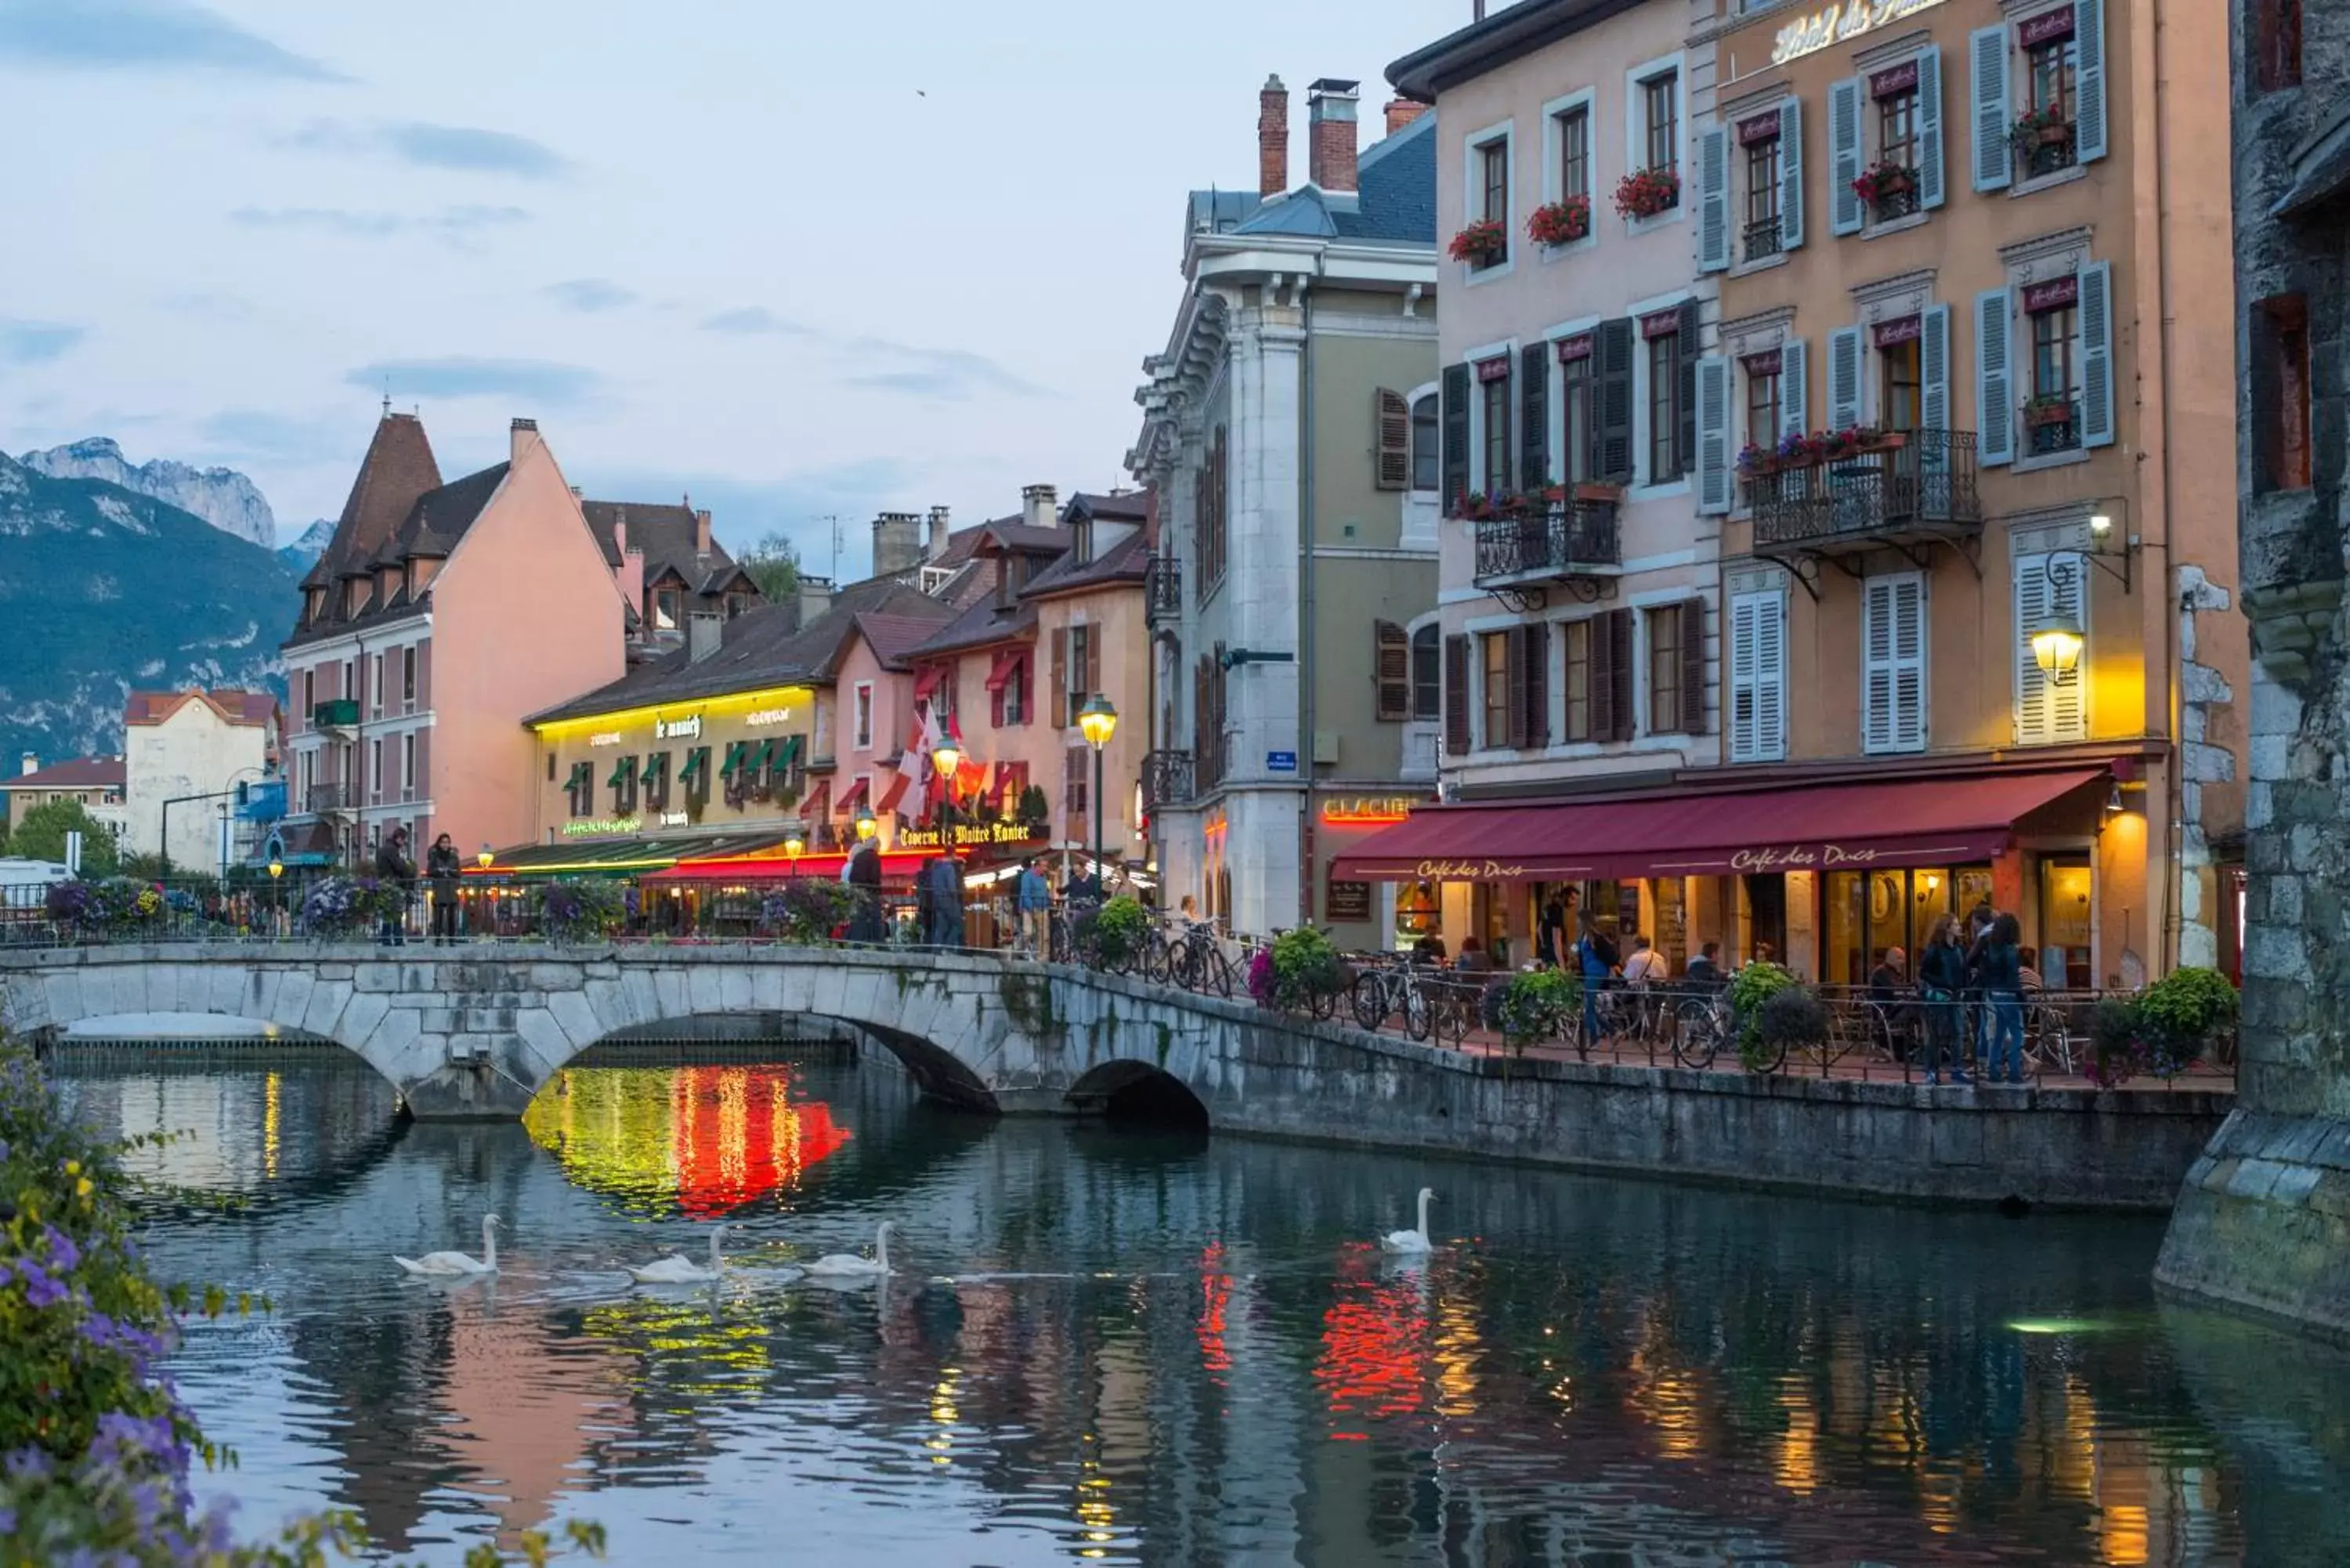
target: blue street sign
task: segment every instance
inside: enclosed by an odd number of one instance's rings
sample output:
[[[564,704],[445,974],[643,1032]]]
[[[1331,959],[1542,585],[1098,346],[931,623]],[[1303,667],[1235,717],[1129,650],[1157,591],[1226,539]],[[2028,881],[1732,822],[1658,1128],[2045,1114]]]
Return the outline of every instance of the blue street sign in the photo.
[[[1267,753],[1266,764],[1268,771],[1292,773],[1297,771],[1297,753],[1290,751],[1274,751]]]

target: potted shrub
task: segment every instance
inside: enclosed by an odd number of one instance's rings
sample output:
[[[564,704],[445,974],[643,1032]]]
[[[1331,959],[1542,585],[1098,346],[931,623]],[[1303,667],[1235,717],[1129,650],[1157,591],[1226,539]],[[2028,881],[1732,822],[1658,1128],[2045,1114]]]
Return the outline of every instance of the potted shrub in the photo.
[[[1731,982],[1731,1000],[1733,1026],[1737,1032],[1741,1059],[1751,1071],[1769,1070],[1760,1063],[1761,1040],[1755,1022],[1761,1007],[1773,995],[1798,983],[1791,972],[1774,963],[1757,961],[1738,971]]]
[[[2150,985],[2136,1003],[2142,1057],[2147,1070],[2167,1079],[2200,1061],[2218,1036],[2235,1023],[2240,1000],[2232,982],[2215,970],[2190,966],[2181,968]]]
[[[1527,226],[1528,236],[1536,243],[1548,246],[1563,246],[1581,240],[1589,234],[1591,217],[1590,202],[1586,196],[1575,195],[1538,207],[1529,217]]]
[[[1647,219],[1677,206],[1681,187],[1678,172],[1670,168],[1638,170],[1623,176],[1615,190],[1614,203],[1618,214],[1628,220]]]
[[[2091,1018],[2091,1054],[2081,1069],[2085,1077],[2100,1087],[2115,1087],[2137,1075],[2146,1064],[2139,1001],[2110,999],[2099,1003]]]
[[[1887,161],[1879,161],[1862,172],[1852,182],[1855,192],[1882,215],[1889,215],[1887,210],[1898,207],[1906,212],[1908,200],[1915,195],[1916,173],[1907,167]]]
[[[1519,971],[1489,986],[1488,996],[1492,999],[1488,1023],[1499,1032],[1506,1047],[1520,1054],[1531,1044],[1560,1038],[1566,1023],[1581,1007],[1581,981],[1560,970],[1539,969]]]
[[[1099,909],[1080,918],[1076,938],[1081,951],[1089,954],[1092,961],[1107,971],[1121,971],[1133,964],[1141,955],[1149,932],[1149,918],[1139,901],[1128,895],[1109,898]]]
[[[828,877],[792,877],[779,889],[768,893],[762,901],[759,923],[763,931],[793,944],[816,945],[830,940],[854,915],[858,891]]]
[[[1471,223],[1454,235],[1447,250],[1451,258],[1476,267],[1491,266],[1506,257],[1508,243],[1506,232],[1499,220],[1486,219]]]
[[[1793,982],[1772,992],[1755,1010],[1751,1028],[1741,1032],[1741,1062],[1751,1072],[1772,1072],[1782,1066],[1792,1050],[1825,1042],[1831,1023],[1827,1005],[1809,988]]]
[[[1286,1011],[1311,1012],[1326,1017],[1338,994],[1351,986],[1347,968],[1326,934],[1315,928],[1304,926],[1277,935],[1271,948],[1272,992],[1274,1004]]]
[[[540,933],[550,942],[591,941],[608,937],[619,929],[625,910],[620,888],[610,881],[565,878],[549,883],[540,894]]]

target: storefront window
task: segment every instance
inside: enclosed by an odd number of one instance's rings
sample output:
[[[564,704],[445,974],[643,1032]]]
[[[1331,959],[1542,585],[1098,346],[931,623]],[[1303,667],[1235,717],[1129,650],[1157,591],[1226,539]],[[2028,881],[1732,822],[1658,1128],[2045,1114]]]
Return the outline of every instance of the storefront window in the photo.
[[[2086,854],[2044,857],[2041,863],[2039,922],[2040,970],[2047,983],[2071,989],[2085,989],[2094,984],[2091,946],[2093,876]]]
[[[1945,914],[1963,915],[1972,901],[1960,902],[1973,890],[1988,895],[1991,873],[1988,867],[1928,868],[1865,872],[1829,872],[1825,877],[1825,939],[1822,977],[1827,984],[1863,986],[1890,948],[1904,950],[1903,981],[1915,981],[1921,954],[1936,921]]]
[[[1439,886],[1432,882],[1422,881],[1402,884],[1397,888],[1396,939],[1399,950],[1409,950],[1423,938],[1440,934],[1440,914]]]

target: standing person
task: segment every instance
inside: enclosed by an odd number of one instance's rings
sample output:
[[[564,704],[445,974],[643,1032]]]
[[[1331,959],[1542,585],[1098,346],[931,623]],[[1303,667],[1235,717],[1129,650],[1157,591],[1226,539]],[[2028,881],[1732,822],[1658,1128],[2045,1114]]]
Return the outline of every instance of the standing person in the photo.
[[[963,940],[962,882],[960,860],[951,852],[936,857],[925,868],[920,883],[925,917],[925,939],[930,946],[942,948],[962,947]]]
[[[1981,977],[1981,969],[1996,917],[1987,899],[1979,901],[1968,915],[1964,930],[1965,976],[1961,992],[1967,1018],[1966,1042],[1974,1055],[1978,1071],[1988,1080],[1991,1075],[1988,1064],[1992,1019]]]
[[[407,829],[398,826],[380,843],[376,857],[375,873],[380,883],[397,896],[397,910],[391,909],[388,899],[380,934],[380,945],[404,945],[408,901],[412,896],[417,875],[416,867],[407,852]]]
[[[1535,957],[1539,965],[1548,970],[1562,966],[1570,940],[1566,929],[1566,903],[1555,890],[1540,909],[1536,936]]]
[[[1019,916],[1021,949],[1030,957],[1045,956],[1049,941],[1050,888],[1035,857],[1024,862],[1015,883],[1015,901]],[[1182,901],[1187,919],[1193,903],[1188,894]]]
[[[1927,1084],[1939,1085],[1943,1059],[1948,1057],[1952,1084],[1970,1083],[1962,1063],[1960,1045],[1960,992],[1965,981],[1965,951],[1960,944],[1955,917],[1945,913],[1934,922],[1920,960],[1919,977],[1926,1028],[1925,1064]]]
[[[432,907],[432,938],[433,945],[455,945],[457,938],[458,886],[461,864],[451,836],[446,831],[436,836],[429,851],[425,868],[431,885]]]
[[[884,941],[881,899],[882,883],[881,856],[877,844],[868,839],[858,846],[845,869],[845,879],[855,896],[855,908],[849,925],[849,940],[853,942],[878,945]]]
[[[1618,964],[1619,955],[1613,941],[1586,918],[1581,923],[1581,934],[1575,945],[1583,993],[1583,1023],[1586,1046],[1601,1037],[1597,998]]]
[[[2013,914],[2001,914],[1987,932],[1980,971],[1981,981],[1991,1018],[1990,1047],[1984,1068],[1984,1081],[2022,1085],[2022,991],[2019,923]]]

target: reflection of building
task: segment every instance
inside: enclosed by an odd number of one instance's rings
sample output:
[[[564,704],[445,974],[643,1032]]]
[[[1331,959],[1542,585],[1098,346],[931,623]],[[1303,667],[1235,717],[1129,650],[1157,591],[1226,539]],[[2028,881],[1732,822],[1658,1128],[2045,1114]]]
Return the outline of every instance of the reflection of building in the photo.
[[[131,692],[126,711],[126,792],[130,815],[124,847],[146,855],[163,850],[175,868],[213,871],[234,857],[234,846],[222,843],[221,824],[229,815],[236,783],[258,784],[276,762],[279,716],[276,699],[263,691],[192,690],[180,692]],[[173,802],[169,845],[164,844],[164,805]]]
[[[822,1102],[791,1103],[791,1070],[781,1066],[684,1067],[663,1071],[574,1066],[560,1073],[556,1089],[533,1100],[525,1125],[534,1140],[556,1154],[573,1180],[591,1189],[608,1186],[635,1199],[655,1189],[671,1194],[690,1216],[720,1216],[755,1199],[795,1186],[806,1170],[838,1150],[851,1137]]]

